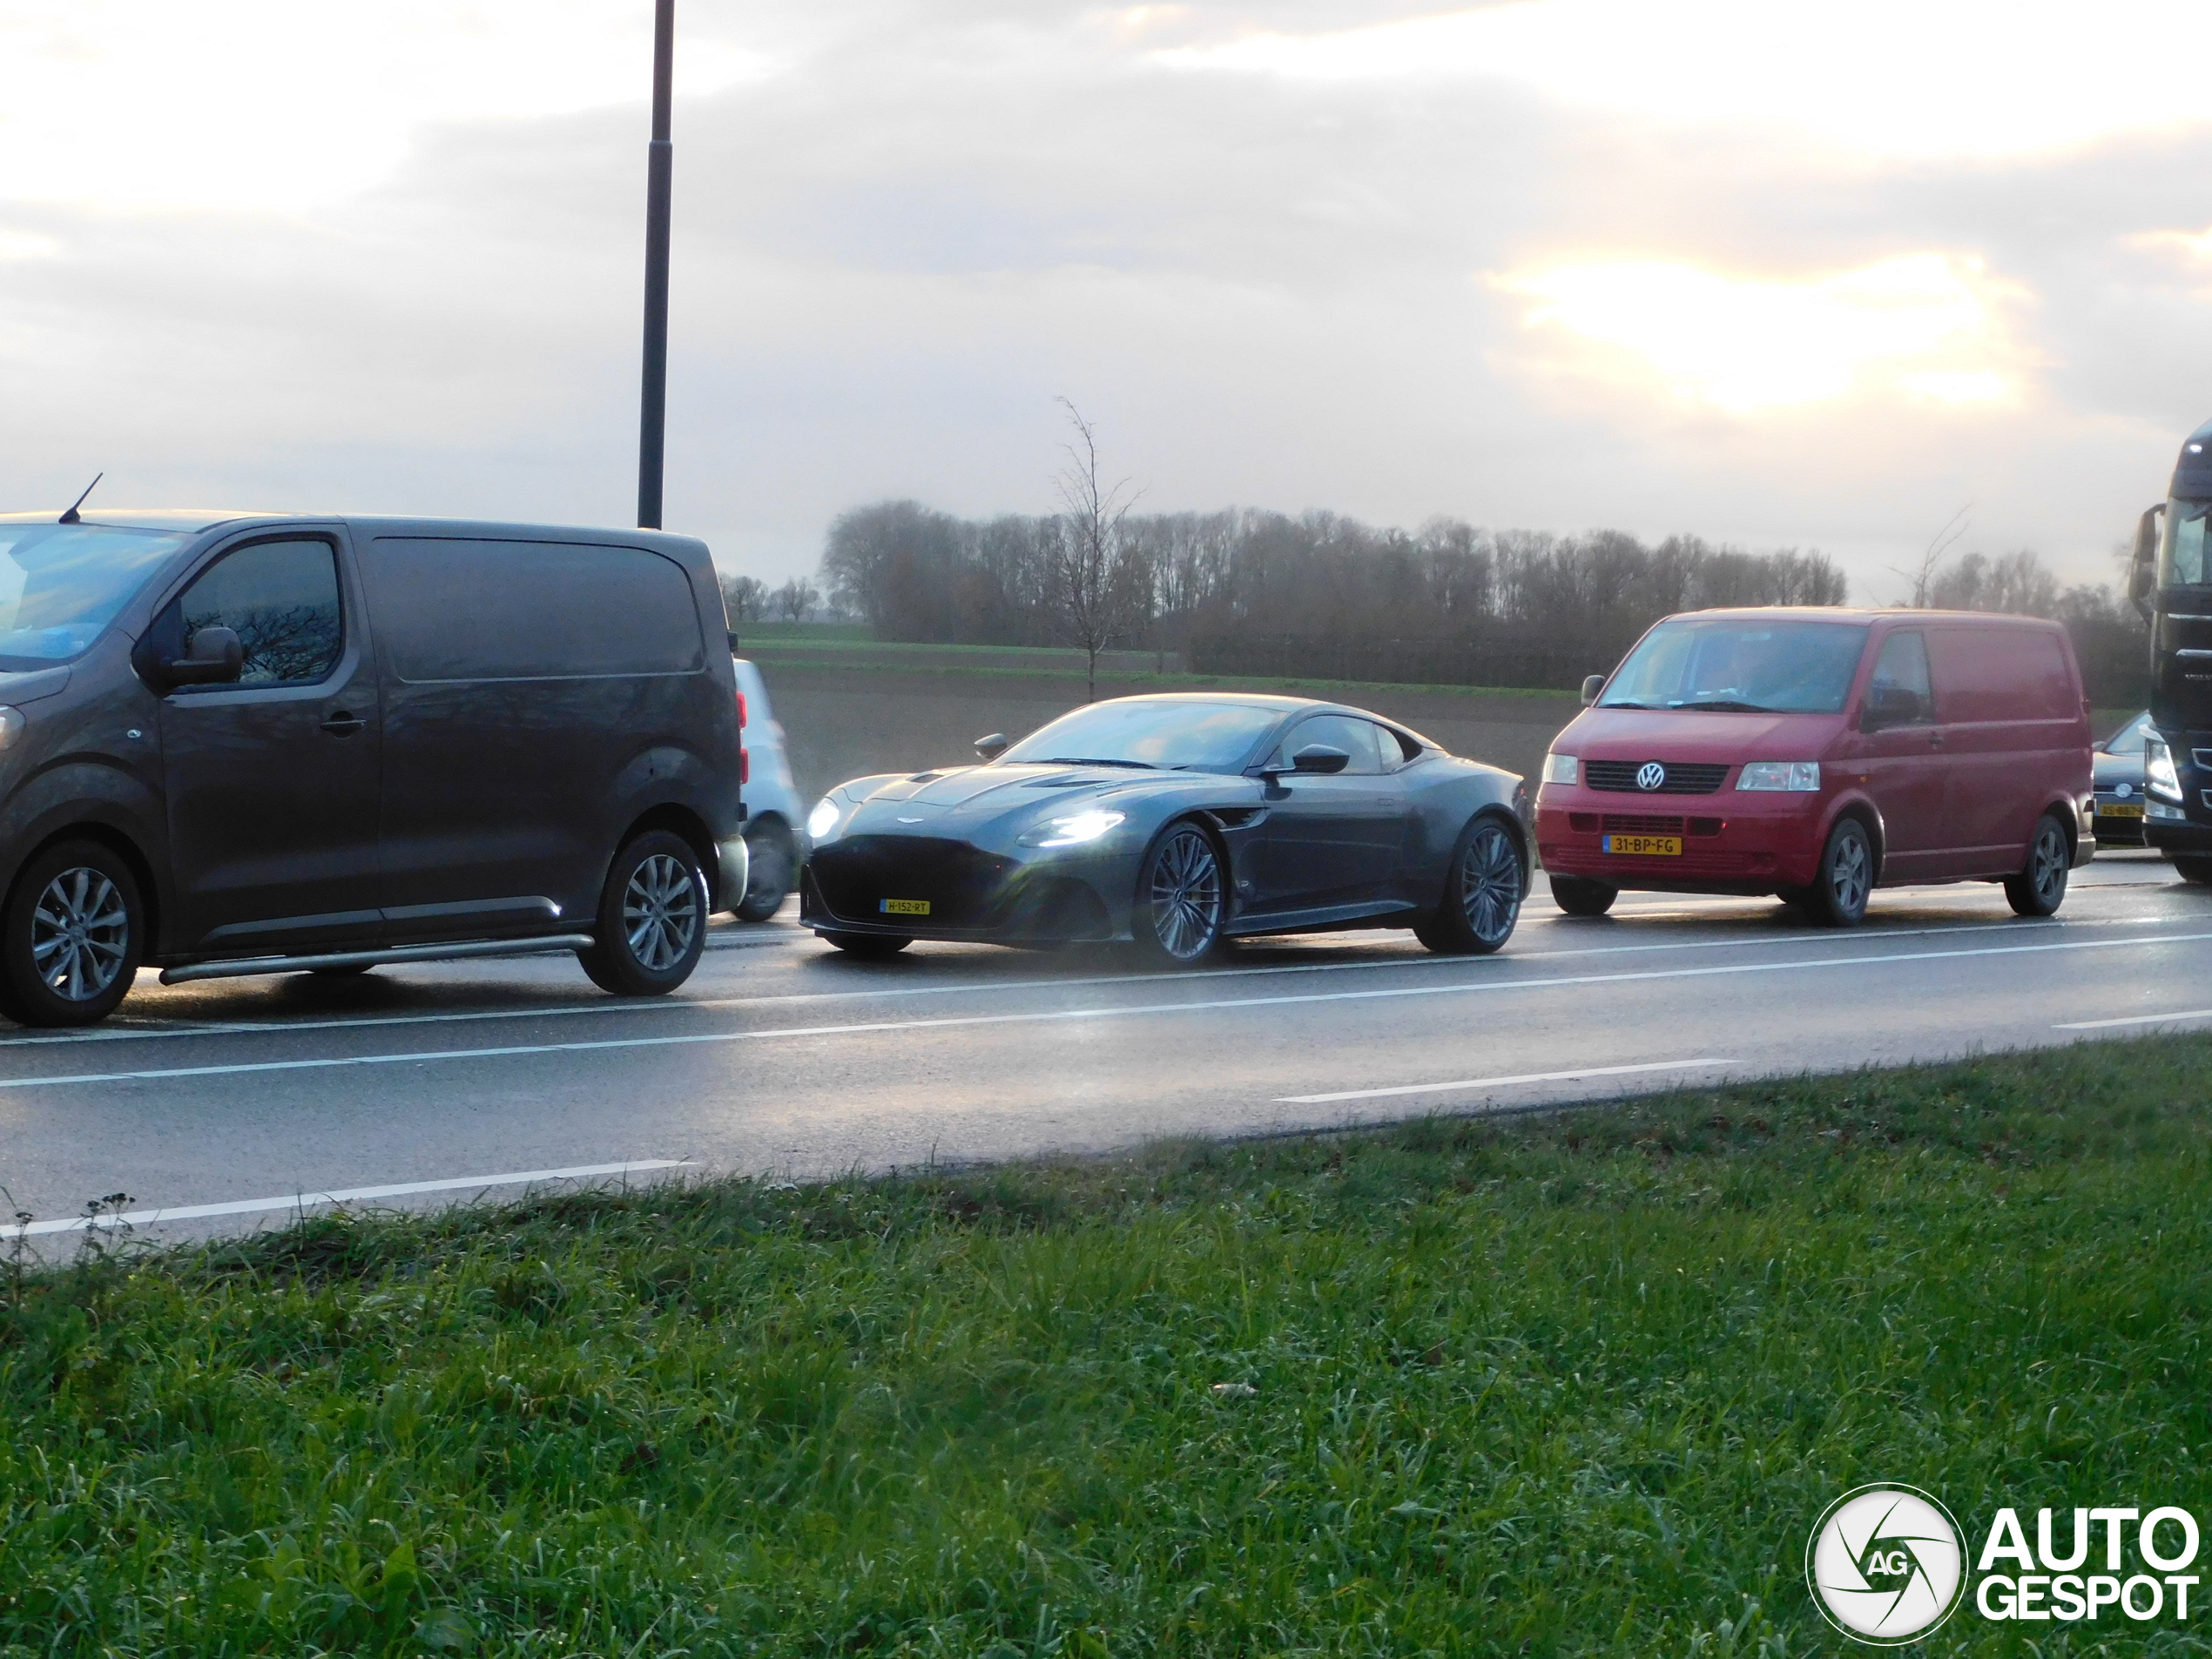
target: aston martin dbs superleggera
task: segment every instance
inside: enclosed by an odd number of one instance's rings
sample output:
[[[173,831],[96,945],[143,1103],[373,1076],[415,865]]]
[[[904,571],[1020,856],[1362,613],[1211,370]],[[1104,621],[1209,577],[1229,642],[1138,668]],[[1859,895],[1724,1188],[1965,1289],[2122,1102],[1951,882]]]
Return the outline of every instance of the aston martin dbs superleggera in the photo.
[[[1397,723],[1344,705],[1285,697],[1184,692],[1111,699],[1076,709],[1010,746],[1001,736],[977,741],[983,765],[847,781],[822,799],[808,823],[813,847],[801,882],[801,921],[829,942],[855,954],[890,954],[918,938],[1027,945],[1124,940],[1166,964],[1194,963],[1230,937],[1367,927],[1411,927],[1432,951],[1467,954],[1494,952],[1513,933],[1529,873],[1525,793],[1516,775],[1454,756]]]

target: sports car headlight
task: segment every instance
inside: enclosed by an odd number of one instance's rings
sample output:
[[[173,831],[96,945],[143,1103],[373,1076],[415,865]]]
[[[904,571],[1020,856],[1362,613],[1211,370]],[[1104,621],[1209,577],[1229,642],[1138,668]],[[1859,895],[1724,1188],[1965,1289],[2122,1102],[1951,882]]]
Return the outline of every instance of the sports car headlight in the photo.
[[[1820,769],[1817,762],[1757,761],[1744,764],[1737,786],[1739,791],[1760,791],[1796,792],[1817,792],[1820,788]]]
[[[1544,758],[1541,778],[1543,783],[1573,786],[1579,782],[1579,764],[1577,756],[1548,752]]]
[[[2169,745],[2161,736],[2153,734],[2148,738],[2146,747],[2146,786],[2148,792],[2177,802],[2184,799]]]
[[[1044,820],[1016,838],[1022,846],[1047,848],[1067,846],[1096,841],[1125,821],[1123,813],[1094,810]]]
[[[832,799],[825,796],[809,813],[806,825],[809,836],[818,841],[826,837],[836,826],[842,813],[842,808]]]

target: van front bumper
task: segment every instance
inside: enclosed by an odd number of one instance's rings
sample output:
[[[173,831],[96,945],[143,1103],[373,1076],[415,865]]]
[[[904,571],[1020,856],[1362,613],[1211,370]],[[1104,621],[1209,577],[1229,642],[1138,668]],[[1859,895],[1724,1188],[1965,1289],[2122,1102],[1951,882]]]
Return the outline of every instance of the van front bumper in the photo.
[[[1548,873],[1594,879],[1627,888],[1763,893],[1811,884],[1817,869],[1824,803],[1819,796],[1777,794],[1750,803],[1736,792],[1662,802],[1654,799],[1545,785],[1540,793],[1535,816],[1539,860]],[[1618,837],[1665,837],[1680,849],[1671,853],[1625,853],[1609,850]]]

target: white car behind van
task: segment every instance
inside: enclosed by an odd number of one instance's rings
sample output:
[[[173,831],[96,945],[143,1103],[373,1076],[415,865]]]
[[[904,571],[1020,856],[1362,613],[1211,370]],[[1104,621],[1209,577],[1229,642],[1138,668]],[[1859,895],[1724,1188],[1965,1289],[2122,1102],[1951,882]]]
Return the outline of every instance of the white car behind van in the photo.
[[[784,730],[775,718],[765,685],[755,663],[739,658],[732,659],[738,685],[747,702],[747,722],[744,735],[750,759],[749,779],[743,792],[747,811],[744,836],[750,855],[749,879],[741,900],[730,907],[739,921],[756,922],[771,919],[794,887],[807,850],[805,819],[787,757]]]

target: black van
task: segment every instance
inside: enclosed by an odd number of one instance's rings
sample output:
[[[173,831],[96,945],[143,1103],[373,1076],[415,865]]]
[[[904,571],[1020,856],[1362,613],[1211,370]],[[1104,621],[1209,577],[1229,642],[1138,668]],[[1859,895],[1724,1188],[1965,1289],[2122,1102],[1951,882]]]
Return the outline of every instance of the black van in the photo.
[[[618,995],[664,994],[684,983],[698,961],[709,914],[744,890],[741,722],[718,583],[705,545],[676,535],[443,521],[166,513],[0,516],[0,1014],[34,1026],[85,1024],[114,1009],[142,963],[162,967],[164,981],[270,972],[357,973],[380,963],[570,948],[597,985]]]

